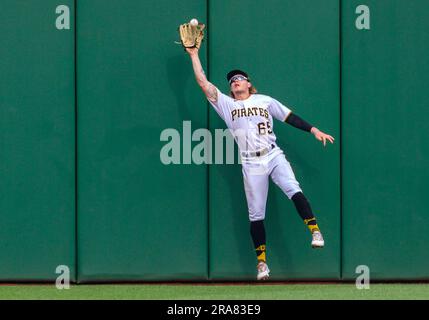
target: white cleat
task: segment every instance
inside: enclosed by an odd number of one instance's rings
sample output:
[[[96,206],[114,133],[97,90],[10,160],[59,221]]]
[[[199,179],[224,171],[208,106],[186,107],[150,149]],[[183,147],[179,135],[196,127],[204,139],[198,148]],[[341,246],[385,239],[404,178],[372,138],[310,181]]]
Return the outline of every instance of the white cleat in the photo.
[[[260,261],[257,266],[257,270],[258,272],[257,276],[257,280],[267,280],[269,277],[269,273],[270,271],[266,263],[262,261]]]
[[[324,246],[324,240],[322,235],[320,231],[316,231],[312,233],[312,240],[311,244],[313,248],[323,248]]]

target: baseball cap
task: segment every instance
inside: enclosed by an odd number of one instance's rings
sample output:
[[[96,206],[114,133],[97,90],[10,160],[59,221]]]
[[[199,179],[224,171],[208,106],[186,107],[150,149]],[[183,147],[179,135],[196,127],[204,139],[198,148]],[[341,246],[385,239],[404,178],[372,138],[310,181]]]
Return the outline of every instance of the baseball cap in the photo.
[[[233,70],[229,72],[228,73],[226,77],[228,82],[230,82],[231,78],[235,76],[236,75],[241,75],[245,76],[248,80],[250,80],[248,74],[245,72],[241,70],[236,69],[234,70]]]

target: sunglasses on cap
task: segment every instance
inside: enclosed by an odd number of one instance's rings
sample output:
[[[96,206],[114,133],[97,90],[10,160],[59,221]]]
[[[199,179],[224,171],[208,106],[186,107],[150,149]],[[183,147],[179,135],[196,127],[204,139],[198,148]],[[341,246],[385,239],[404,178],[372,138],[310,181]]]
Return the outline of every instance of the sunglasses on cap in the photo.
[[[236,81],[247,80],[248,80],[248,78],[242,75],[236,75],[234,76],[230,79],[229,84],[231,84]]]

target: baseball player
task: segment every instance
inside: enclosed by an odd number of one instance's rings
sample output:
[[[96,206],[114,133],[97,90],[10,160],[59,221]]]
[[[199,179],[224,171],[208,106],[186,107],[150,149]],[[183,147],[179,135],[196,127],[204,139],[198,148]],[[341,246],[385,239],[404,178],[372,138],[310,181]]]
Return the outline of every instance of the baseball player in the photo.
[[[276,144],[276,137],[273,130],[273,118],[289,124],[295,127],[311,133],[325,146],[327,141],[334,143],[334,138],[306,122],[281,103],[273,98],[266,95],[258,94],[247,73],[240,70],[231,70],[226,77],[230,87],[230,96],[223,94],[220,90],[207,80],[198,55],[198,48],[185,48],[190,57],[197,82],[205,94],[208,100],[218,114],[225,122],[232,134],[239,148],[242,164],[242,170],[250,224],[250,231],[257,257],[257,280],[265,280],[269,278],[270,271],[267,264],[266,249],[266,237],[264,225],[266,203],[270,177],[293,202],[297,211],[312,234],[312,240],[311,244],[313,248],[323,248],[324,240],[310,205],[303,193],[291,167],[283,152]]]

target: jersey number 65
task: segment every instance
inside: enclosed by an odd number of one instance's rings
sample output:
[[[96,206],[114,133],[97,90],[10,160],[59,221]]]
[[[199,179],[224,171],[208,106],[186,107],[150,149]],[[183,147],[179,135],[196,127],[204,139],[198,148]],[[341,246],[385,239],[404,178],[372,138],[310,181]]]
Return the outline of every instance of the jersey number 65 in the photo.
[[[259,135],[271,134],[272,133],[271,126],[269,121],[265,122],[261,122],[257,124],[258,129],[259,133]]]

